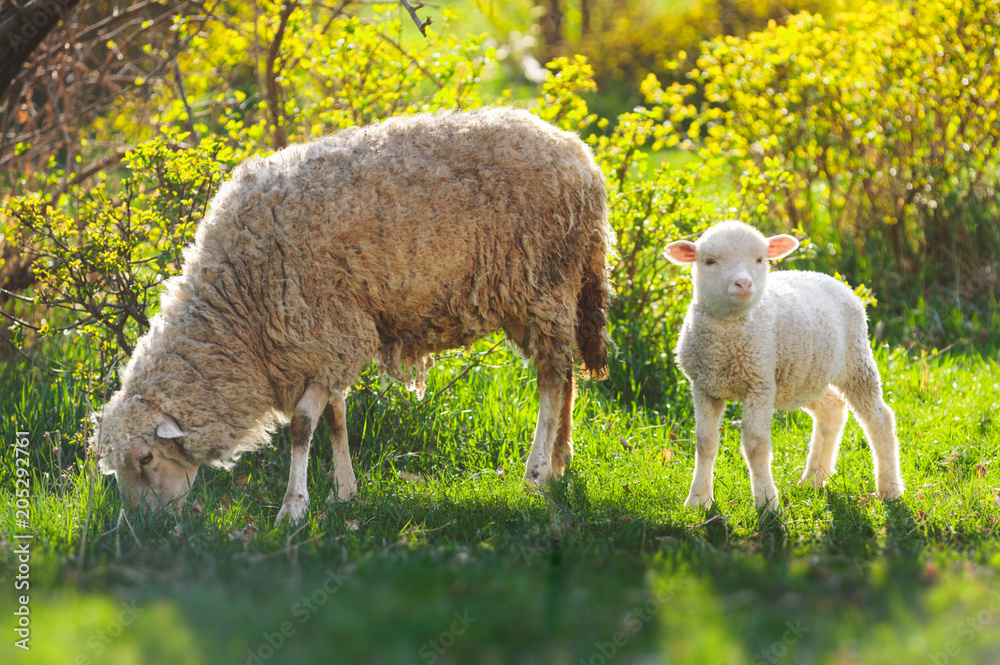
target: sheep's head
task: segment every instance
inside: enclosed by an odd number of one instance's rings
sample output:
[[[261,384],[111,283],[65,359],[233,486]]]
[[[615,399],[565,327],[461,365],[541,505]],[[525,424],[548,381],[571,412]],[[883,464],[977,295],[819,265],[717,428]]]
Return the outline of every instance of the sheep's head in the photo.
[[[678,241],[669,244],[664,253],[671,262],[681,265],[693,264],[694,299],[715,317],[732,320],[745,316],[760,300],[765,290],[770,261],[786,257],[799,246],[798,240],[788,235],[778,235],[767,238],[751,226],[735,221],[727,221],[714,226],[704,233],[696,242]]]
[[[100,465],[104,472],[116,474],[123,503],[129,512],[164,507],[179,510],[181,498],[186,495],[195,479],[199,466],[184,449],[183,442],[184,433],[174,419],[148,403],[137,395],[125,396],[120,392],[113,397],[99,414],[95,414],[95,448],[100,457]]]

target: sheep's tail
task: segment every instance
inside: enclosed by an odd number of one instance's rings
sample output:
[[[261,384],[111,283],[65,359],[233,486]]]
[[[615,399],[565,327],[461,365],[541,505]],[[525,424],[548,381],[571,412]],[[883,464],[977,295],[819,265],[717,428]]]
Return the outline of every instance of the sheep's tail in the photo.
[[[606,256],[607,252],[605,240],[602,236],[601,241],[592,244],[585,264],[581,288],[577,297],[577,314],[576,341],[583,363],[583,374],[586,378],[602,380],[608,377],[608,359],[607,346],[610,341],[607,331],[607,315],[611,294],[607,271]]]

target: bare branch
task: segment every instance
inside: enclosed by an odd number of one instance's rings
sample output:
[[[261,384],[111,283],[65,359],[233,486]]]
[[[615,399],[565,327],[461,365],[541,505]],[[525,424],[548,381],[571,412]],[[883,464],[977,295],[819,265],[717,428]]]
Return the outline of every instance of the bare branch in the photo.
[[[274,127],[273,138],[274,148],[279,150],[285,146],[287,142],[280,106],[279,90],[277,80],[278,72],[275,67],[280,51],[286,27],[290,17],[297,5],[295,1],[289,0],[285,2],[281,13],[279,26],[276,34],[269,48],[266,64],[265,82],[268,96],[268,105]]]
[[[401,5],[408,11],[411,17],[423,36],[426,37],[426,27],[432,24],[432,20],[428,18],[422,21],[417,14],[417,10],[422,8],[425,6],[424,2],[420,2],[415,6],[411,5],[407,0],[399,0]]]

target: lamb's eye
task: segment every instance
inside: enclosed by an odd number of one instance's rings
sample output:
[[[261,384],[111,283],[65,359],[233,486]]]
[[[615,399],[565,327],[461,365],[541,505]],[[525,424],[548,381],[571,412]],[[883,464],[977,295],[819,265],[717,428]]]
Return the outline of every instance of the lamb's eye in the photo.
[[[759,257],[756,261],[757,264],[762,264],[763,262],[763,258],[761,257]]]
[[[145,465],[151,462],[153,458],[153,454],[151,452],[146,454],[139,458],[140,465]]]
[[[709,258],[705,260],[705,264],[709,266],[715,265],[716,264],[716,260],[711,258]]]

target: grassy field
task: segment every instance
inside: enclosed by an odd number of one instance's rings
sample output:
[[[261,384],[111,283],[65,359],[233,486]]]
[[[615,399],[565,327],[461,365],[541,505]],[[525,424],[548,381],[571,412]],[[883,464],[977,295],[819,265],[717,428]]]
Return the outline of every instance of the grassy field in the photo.
[[[576,458],[567,477],[542,495],[525,491],[521,479],[537,403],[533,370],[487,339],[471,353],[443,357],[423,402],[373,381],[349,397],[351,448],[360,484],[359,496],[347,504],[326,506],[331,456],[322,425],[316,436],[311,469],[312,516],[302,528],[273,527],[288,471],[287,433],[278,434],[275,447],[246,457],[231,472],[204,469],[182,518],[155,516],[130,525],[118,522],[120,503],[114,483],[76,460],[76,449],[45,431],[78,432],[87,398],[24,367],[6,366],[0,408],[5,424],[2,471],[0,661],[7,663],[640,663],[1000,663],[1000,368],[995,361],[949,354],[932,358],[883,347],[877,351],[889,401],[897,413],[907,498],[888,506],[875,499],[868,447],[852,418],[845,434],[838,471],[822,492],[796,486],[805,461],[810,419],[802,412],[776,415],[774,472],[783,501],[780,513],[757,515],[738,445],[738,407],[729,407],[716,477],[716,508],[706,514],[682,508],[693,465],[692,419],[687,401],[653,413],[612,402],[595,385],[584,386],[575,411]],[[27,431],[30,527],[15,522],[15,432]],[[20,594],[29,594],[30,652],[15,647]],[[16,549],[27,541],[30,591],[15,591],[20,566]]]

